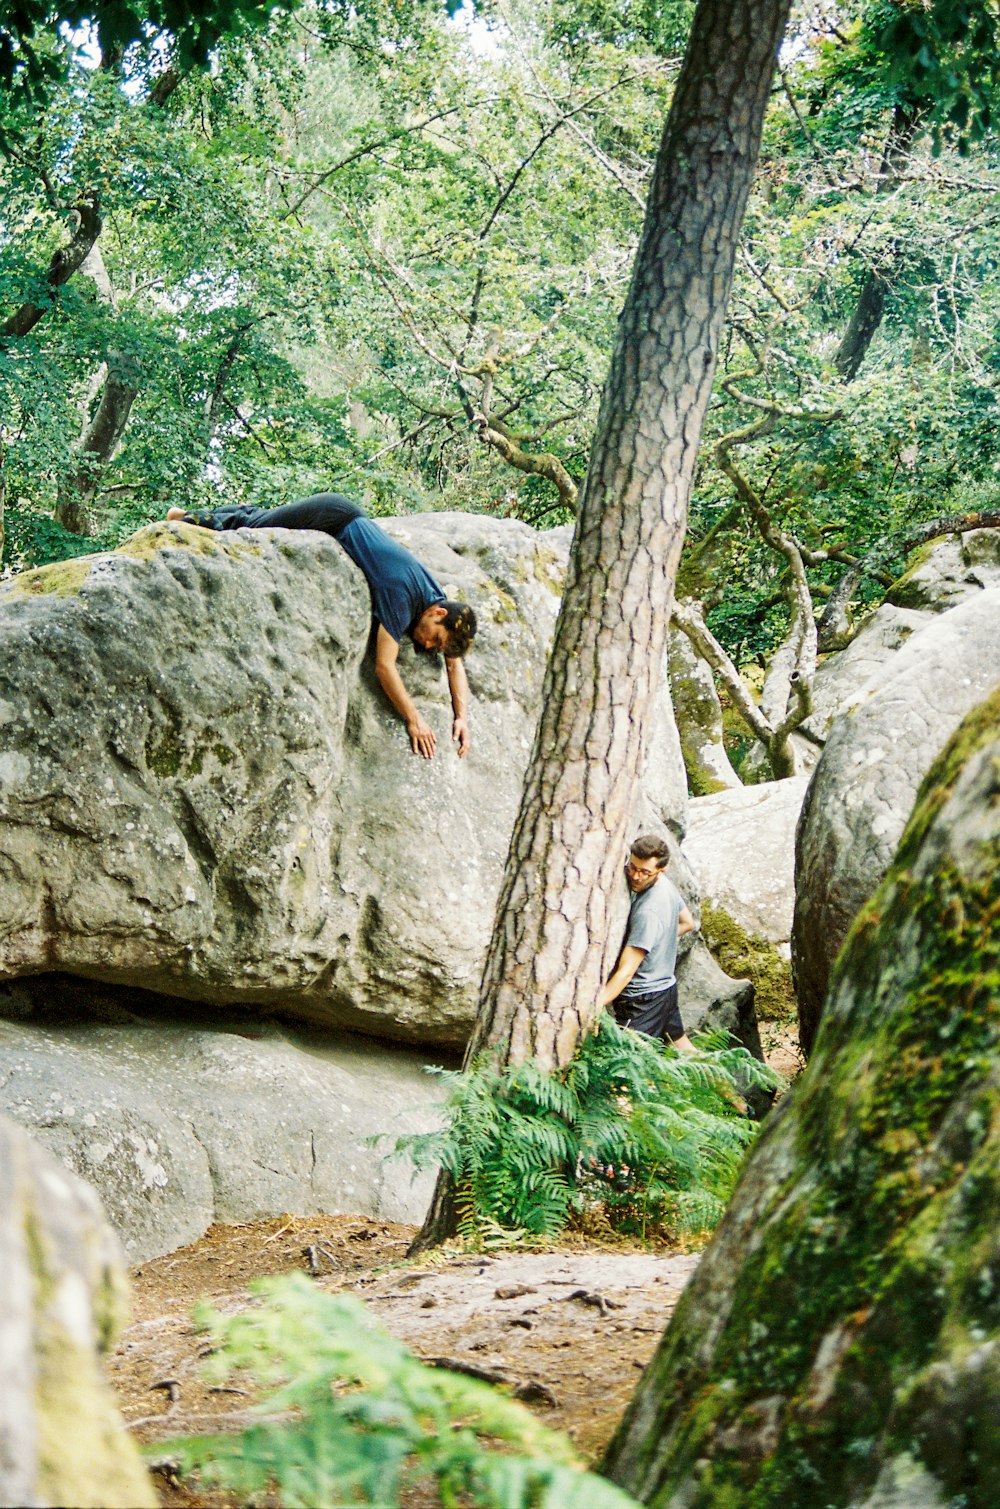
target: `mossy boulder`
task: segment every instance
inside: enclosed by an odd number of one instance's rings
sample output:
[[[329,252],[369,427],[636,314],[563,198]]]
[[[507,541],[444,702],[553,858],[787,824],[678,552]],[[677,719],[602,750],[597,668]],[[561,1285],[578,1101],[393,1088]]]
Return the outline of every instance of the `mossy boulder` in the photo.
[[[1000,681],[1000,588],[989,588],[929,620],[857,692],[836,719],[807,792],[796,834],[795,910],[792,933],[792,962],[800,1015],[800,1038],[805,1051],[811,1050],[834,961],[855,915],[884,877],[909,815],[921,780],[961,721]]]
[[[103,1507],[112,1509],[155,1509],[158,1499],[101,1373],[101,1359],[112,1347],[124,1319],[125,1277],[122,1256],[93,1191],[7,1120],[0,1120],[0,1385],[0,1502],[9,1505]]]
[[[1000,529],[983,529],[945,536],[930,542],[912,553],[906,570],[887,593],[887,602],[900,608],[937,613],[946,611],[982,591],[1000,587]]]
[[[790,963],[774,944],[751,934],[723,909],[703,900],[701,914],[701,933],[714,958],[729,976],[749,979],[753,986],[757,1021],[795,1021],[795,1000]]]
[[[732,766],[725,748],[722,710],[711,669],[695,652],[688,638],[678,629],[669,632],[667,662],[672,702],[691,796],[698,797],[741,786],[740,778]]]
[[[852,929],[836,968],[820,1033],[808,1069],[765,1127],[727,1212],[609,1450],[605,1471],[644,1503],[674,1509],[993,1509],[1000,1497],[1000,1245],[996,1217],[1000,1201],[1000,695],[998,691],[967,718],[927,777],[889,874]]]

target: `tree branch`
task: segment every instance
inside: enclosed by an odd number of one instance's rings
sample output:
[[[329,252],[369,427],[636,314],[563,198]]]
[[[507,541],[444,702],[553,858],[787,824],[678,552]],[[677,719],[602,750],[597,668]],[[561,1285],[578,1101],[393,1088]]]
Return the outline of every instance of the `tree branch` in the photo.
[[[43,316],[53,301],[57,290],[78,270],[96,241],[102,227],[99,209],[99,194],[95,189],[81,196],[73,207],[76,218],[76,224],[69,244],[60,248],[53,254],[45,278],[52,297],[40,305],[29,299],[0,326],[0,338],[19,338],[29,333]]]
[[[510,466],[524,473],[543,477],[555,486],[559,494],[560,501],[570,508],[575,507],[579,489],[557,456],[551,453],[530,453],[525,451],[513,440],[491,425],[485,415],[481,414],[476,418],[477,432],[480,440],[501,455]]]

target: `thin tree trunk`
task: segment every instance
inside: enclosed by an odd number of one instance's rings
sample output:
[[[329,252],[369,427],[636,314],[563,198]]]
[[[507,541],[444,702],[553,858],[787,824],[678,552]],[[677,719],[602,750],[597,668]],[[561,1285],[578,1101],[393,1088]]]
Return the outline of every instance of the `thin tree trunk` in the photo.
[[[890,285],[889,270],[899,254],[899,247],[894,242],[885,251],[881,266],[870,266],[857,301],[834,358],[834,364],[843,381],[850,381],[856,376],[883,317],[886,293]],[[876,196],[883,195],[895,186],[916,132],[918,117],[914,108],[897,105],[894,110],[880,169]]]
[[[565,1066],[596,1015],[596,996],[617,940],[609,936],[609,914],[621,877],[646,730],[659,674],[694,468],[732,276],[738,237],[755,166],[776,55],[790,0],[700,0],[657,160],[645,223],[602,403],[542,699],[541,714],[507,862],[481,990],[479,1015],[466,1060],[485,1048],[511,1063],[532,1056],[551,1066]],[[444,1239],[455,1227],[454,1201],[444,1178],[416,1247]]]
[[[55,512],[55,519],[73,534],[84,535],[88,532],[90,507],[101,478],[119,443],[139,388],[140,368],[136,359],[128,354],[108,352],[107,375],[97,408],[82,434],[72,466],[59,482]]]

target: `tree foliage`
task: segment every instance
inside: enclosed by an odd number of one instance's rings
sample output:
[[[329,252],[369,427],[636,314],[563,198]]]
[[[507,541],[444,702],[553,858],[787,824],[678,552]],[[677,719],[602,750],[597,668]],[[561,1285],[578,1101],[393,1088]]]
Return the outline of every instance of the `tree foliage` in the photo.
[[[693,6],[483,3],[473,29],[449,22],[442,6],[413,4],[309,7],[213,43],[208,68],[178,68],[166,42],[115,50],[112,11],[99,66],[66,35],[45,32],[57,63],[46,113],[0,165],[5,251],[0,277],[0,323],[34,305],[31,331],[0,341],[0,499],[6,497],[7,566],[79,551],[77,539],[52,521],[71,483],[84,497],[84,536],[106,545],[175,502],[280,502],[323,486],[353,491],[378,512],[451,505],[553,524],[572,517],[657,141]],[[800,10],[771,103],[695,490],[682,583],[735,664],[767,660],[791,633],[787,563],[732,480],[735,467],[776,529],[801,543],[814,613],[864,558],[847,606],[857,618],[905,563],[904,541],[927,519],[993,507],[998,478],[996,204],[994,5],[945,0],[923,5],[843,3]],[[121,364],[138,379],[120,432],[101,455],[84,445]],[[92,225],[107,289],[103,293],[89,260],[60,283],[52,271]],[[852,320],[875,292],[862,343],[839,361]],[[8,126],[18,110],[15,90],[0,105]]]

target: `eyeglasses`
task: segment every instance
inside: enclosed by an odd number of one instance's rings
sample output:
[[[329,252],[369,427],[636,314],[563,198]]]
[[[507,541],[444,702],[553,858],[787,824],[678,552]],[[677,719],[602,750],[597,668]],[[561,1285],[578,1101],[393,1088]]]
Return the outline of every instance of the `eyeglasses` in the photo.
[[[660,873],[660,867],[654,864],[652,867],[643,867],[629,859],[625,865],[626,871],[637,878],[652,878]]]

